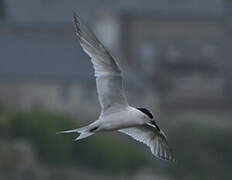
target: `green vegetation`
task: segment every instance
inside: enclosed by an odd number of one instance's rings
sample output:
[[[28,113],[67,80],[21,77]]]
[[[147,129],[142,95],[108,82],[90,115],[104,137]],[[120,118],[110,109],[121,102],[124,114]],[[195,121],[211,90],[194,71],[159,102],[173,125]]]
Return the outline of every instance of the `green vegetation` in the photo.
[[[45,164],[59,166],[68,165],[73,165],[79,167],[85,167],[95,169],[99,169],[102,171],[126,173],[141,168],[149,167],[155,171],[175,178],[172,179],[188,179],[191,177],[199,179],[208,179],[212,178],[219,179],[231,179],[231,164],[232,158],[231,154],[232,150],[232,143],[231,145],[232,133],[231,129],[232,125],[230,121],[231,115],[223,112],[219,114],[218,112],[212,113],[177,113],[177,115],[170,114],[170,117],[165,117],[170,120],[167,126],[171,127],[168,134],[171,146],[174,150],[178,163],[174,165],[170,163],[164,162],[153,158],[148,148],[134,141],[128,137],[129,141],[121,136],[116,135],[113,133],[105,133],[93,136],[78,142],[73,141],[77,136],[77,134],[71,135],[56,135],[56,131],[71,129],[82,126],[76,122],[78,121],[63,115],[56,115],[44,112],[33,112],[27,113],[19,112],[17,113],[0,113],[0,138],[16,141],[19,139],[26,139],[32,144],[36,152],[38,159]]]
[[[40,160],[49,164],[65,164],[82,165],[94,168],[113,172],[114,171],[126,171],[136,169],[143,166],[148,163],[148,158],[144,157],[144,153],[133,145],[133,143],[129,144],[124,140],[120,140],[110,134],[110,133],[105,136],[98,137],[93,136],[87,140],[82,140],[82,142],[74,142],[73,140],[78,134],[70,135],[57,135],[56,132],[62,130],[73,129],[80,126],[71,119],[66,116],[50,114],[52,113],[38,112],[25,113],[19,112],[21,113],[0,113],[0,136],[7,137],[12,139],[23,138],[29,140],[33,145],[37,153]]]
[[[172,170],[176,177],[177,176],[184,179],[187,177],[194,177],[198,179],[231,179],[232,175],[231,171],[231,167],[232,155],[231,157],[232,147],[231,141],[232,137],[232,132],[231,130],[232,124],[230,120],[231,118],[231,113],[222,112],[218,112],[204,113],[200,112],[196,113],[191,112],[189,113],[180,113],[180,115],[170,117],[176,124],[175,130],[169,134],[170,140],[175,150],[175,153],[179,162]]]

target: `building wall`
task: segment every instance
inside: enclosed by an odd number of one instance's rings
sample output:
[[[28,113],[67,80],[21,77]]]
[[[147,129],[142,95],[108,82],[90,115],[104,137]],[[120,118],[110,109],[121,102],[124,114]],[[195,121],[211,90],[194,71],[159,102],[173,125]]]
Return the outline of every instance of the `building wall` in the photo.
[[[96,29],[103,36],[107,35],[102,30],[107,29],[111,31],[108,35],[106,46],[114,52],[123,68],[125,76],[137,85],[141,83],[143,87],[137,91],[132,88],[128,90],[129,99],[135,105],[139,103],[143,106],[149,103],[151,107],[156,107],[157,103],[156,99],[160,95],[168,100],[175,99],[182,102],[205,99],[219,99],[224,96],[224,87],[228,87],[224,80],[228,82],[229,68],[227,68],[226,79],[223,70],[231,57],[228,42],[227,23],[222,16],[224,10],[222,1],[215,0],[205,1],[177,1],[173,2],[161,0],[157,1],[150,0],[146,3],[139,0],[127,1],[90,1],[72,0],[67,3],[63,1],[11,0],[5,0],[4,5],[8,24],[0,25],[0,37],[2,45],[0,64],[0,79],[4,79],[0,83],[1,98],[8,107],[27,109],[44,107],[52,110],[76,112],[76,108],[91,112],[95,112],[98,103],[95,88],[86,94],[88,86],[77,86],[89,80],[86,72],[92,72],[90,63],[88,58],[74,40],[73,29],[71,22],[71,10],[76,10],[85,19],[94,21],[98,24],[97,18],[93,18],[97,13],[101,13],[108,9],[114,9],[116,13],[110,17],[109,26],[101,26],[105,29]],[[199,17],[195,18],[188,15],[194,13],[214,14],[209,18]],[[196,62],[203,62],[203,70],[196,70],[192,66]],[[213,66],[219,71],[207,72],[207,66],[204,70],[204,64]],[[190,70],[190,74],[186,74],[182,61],[188,61],[187,66]],[[172,16],[173,11],[183,13],[181,17]],[[154,11],[162,11],[164,16],[156,15]],[[140,15],[136,16],[130,14],[135,12]],[[135,97],[144,94],[139,100]],[[52,79],[49,83],[45,79]],[[90,108],[83,108],[83,101],[85,106]],[[112,34],[112,28],[116,29]],[[159,95],[155,89],[159,89]],[[124,14],[120,12],[129,12]]]
[[[0,107],[2,103],[8,110],[17,109],[27,110],[40,109],[45,109],[53,111],[59,111],[76,115],[83,115],[92,116],[88,119],[94,119],[99,114],[100,110],[93,73],[92,65],[89,58],[82,50],[75,38],[73,28],[71,24],[69,29],[67,25],[41,24],[16,24],[0,24],[0,52],[1,56],[0,63]],[[152,93],[150,88],[144,89],[144,83],[140,81],[132,74],[128,72],[129,68],[125,66],[125,80],[127,88],[128,100],[135,106],[142,107],[146,107],[146,102],[148,102],[150,109],[156,109],[158,101],[154,101],[156,94]],[[140,95],[140,99],[135,98]],[[143,96],[141,96],[142,91]]]
[[[83,119],[89,118],[90,121],[96,119],[100,113],[101,108],[98,99],[95,83],[91,84],[91,85],[80,83],[65,84],[52,82],[0,82],[0,105],[4,107],[5,110],[24,110],[22,111],[42,110],[54,112],[66,113],[80,118],[83,117]],[[133,106],[138,107],[145,107],[157,112],[159,108],[159,99],[156,93],[155,93],[150,89],[143,89],[143,93],[138,87],[137,89],[130,85],[130,88],[126,88],[125,90],[128,98],[128,102]],[[139,96],[139,99],[135,98]]]
[[[160,20],[155,18],[148,20],[133,20],[130,23],[130,34],[128,34],[130,41],[121,43],[129,43],[131,51],[128,51],[132,54],[129,54],[130,60],[141,58],[141,48],[143,45],[143,43],[150,42],[154,44],[154,49],[157,53],[157,56],[161,56],[169,53],[173,47],[177,49],[182,57],[188,57],[201,58],[208,55],[204,51],[208,44],[214,46],[216,52],[211,52],[216,54],[215,59],[222,56],[225,50],[223,47],[229,44],[228,39],[229,35],[226,31],[227,25],[224,18],[217,21],[205,20],[204,22],[200,19],[193,20],[186,18],[186,20],[172,19],[170,16],[170,20]]]
[[[49,82],[14,82],[10,83],[8,82],[6,83],[0,83],[0,101],[4,105],[6,109],[11,109],[28,111],[35,110],[50,110],[48,111],[67,113],[77,116],[84,116],[83,112],[85,112],[87,117],[92,117],[97,115],[99,108],[97,102],[97,94],[94,87],[89,87],[82,84],[64,84]]]
[[[228,75],[225,75],[225,71],[229,65],[232,54],[228,49],[231,45],[230,33],[228,28],[229,22],[227,18],[222,16],[184,16],[143,16],[136,16],[131,15],[127,16],[119,16],[121,19],[121,39],[120,46],[126,61],[135,68],[137,72],[143,72],[147,75],[149,82],[152,78],[154,88],[159,90],[163,100],[168,104],[172,103],[182,105],[204,104],[208,105],[211,104],[220,105],[225,103],[230,95],[228,93]]]

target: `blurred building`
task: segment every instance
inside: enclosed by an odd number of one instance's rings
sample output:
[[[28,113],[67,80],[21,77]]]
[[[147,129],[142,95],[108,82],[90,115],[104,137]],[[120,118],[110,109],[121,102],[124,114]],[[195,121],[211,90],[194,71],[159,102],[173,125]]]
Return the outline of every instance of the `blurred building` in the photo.
[[[6,16],[8,21],[25,23],[28,22],[40,22],[59,23],[70,22],[70,15],[72,14],[71,10],[76,10],[80,15],[84,17],[88,20],[94,21],[93,17],[98,13],[108,10],[112,10],[116,12],[123,11],[132,11],[138,14],[146,12],[152,12],[159,11],[167,13],[174,13],[178,12],[187,13],[197,13],[214,14],[219,15],[224,13],[225,7],[225,2],[229,1],[231,0],[177,0],[173,1],[167,0],[148,0],[144,1],[138,0],[116,0],[118,1],[110,0],[78,0],[58,1],[36,0],[0,0],[4,5],[5,11]]]
[[[82,52],[77,43],[71,30],[72,26],[70,26],[70,29],[63,28],[63,26],[45,26],[41,27],[40,25],[27,26],[11,24],[3,24],[1,27],[1,35],[0,39],[1,53],[0,68],[0,94],[1,100],[7,108],[16,109],[20,108],[23,109],[28,110],[32,108],[36,109],[41,108],[45,109],[56,110],[75,113],[77,109],[89,105],[89,101],[96,94],[86,93],[86,89],[95,89],[94,79],[91,75],[92,69],[91,64],[87,56]]]
[[[95,114],[99,110],[95,85],[93,75],[89,72],[93,72],[89,59],[81,49],[75,39],[71,19],[71,10],[77,10],[83,18],[91,22],[99,37],[110,51],[119,58],[126,76],[129,92],[128,96],[132,103],[138,103],[133,96],[143,93],[139,101],[141,105],[149,103],[153,108],[160,102],[152,100],[160,96],[165,105],[180,105],[207,104],[220,105],[225,104],[227,98],[231,96],[232,83],[229,69],[231,54],[231,26],[227,9],[223,1],[213,0],[202,1],[198,0],[179,1],[159,0],[155,1],[149,0],[145,3],[141,1],[109,1],[71,0],[67,3],[60,1],[0,0],[0,14],[1,18],[0,29],[0,102],[7,108],[20,108],[26,110],[41,108],[72,113],[83,112]],[[138,77],[135,76],[135,72],[139,72]]]
[[[181,12],[177,13],[152,13],[136,14],[132,12],[114,13],[101,16],[101,23],[97,25],[102,35],[102,39],[111,47],[119,52],[126,62],[137,71],[143,72],[147,80],[152,82],[154,88],[157,89],[162,97],[162,101],[169,106],[187,106],[185,105],[203,107],[199,105],[208,106],[219,107],[231,102],[231,74],[226,71],[227,67],[230,67],[232,55],[230,48],[231,46],[231,19],[226,13],[222,14],[186,13]],[[117,37],[114,41],[107,37],[108,33],[104,33],[104,29],[112,29],[110,37]]]

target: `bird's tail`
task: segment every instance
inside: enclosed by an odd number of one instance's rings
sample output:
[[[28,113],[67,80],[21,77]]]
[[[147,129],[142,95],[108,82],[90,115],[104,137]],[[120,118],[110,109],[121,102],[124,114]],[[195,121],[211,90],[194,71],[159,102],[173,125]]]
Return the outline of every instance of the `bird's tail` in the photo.
[[[57,134],[66,134],[73,133],[77,133],[81,134],[74,140],[77,141],[81,139],[86,138],[94,134],[95,132],[98,128],[98,126],[94,126],[94,122],[93,124],[91,124],[87,126],[71,130],[63,131],[58,132]]]

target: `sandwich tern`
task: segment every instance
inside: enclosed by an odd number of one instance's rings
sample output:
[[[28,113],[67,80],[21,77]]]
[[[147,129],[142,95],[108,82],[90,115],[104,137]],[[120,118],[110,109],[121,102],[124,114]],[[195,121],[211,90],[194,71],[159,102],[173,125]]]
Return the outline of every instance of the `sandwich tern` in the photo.
[[[167,138],[163,131],[159,127],[156,123],[152,114],[150,111],[144,108],[135,108],[129,105],[126,98],[123,88],[122,77],[122,73],[118,64],[90,29],[83,23],[78,15],[73,11],[73,21],[75,26],[76,34],[82,48],[89,56],[93,65],[99,101],[101,106],[101,114],[97,120],[87,126],[77,129],[59,132],[62,133],[77,133],[81,134],[75,140],[79,140],[90,136],[96,133],[106,131],[115,131],[115,130],[130,136],[136,140],[150,147],[152,154],[161,159],[171,161],[176,161],[168,144]]]

